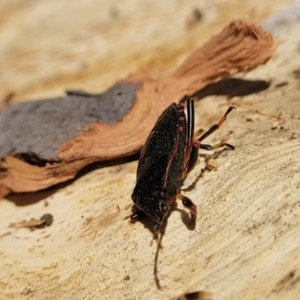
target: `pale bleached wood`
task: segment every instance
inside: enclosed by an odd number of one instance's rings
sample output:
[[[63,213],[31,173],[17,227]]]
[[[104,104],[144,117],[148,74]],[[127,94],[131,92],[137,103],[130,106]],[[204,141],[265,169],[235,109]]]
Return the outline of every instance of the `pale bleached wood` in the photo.
[[[157,290],[153,277],[154,246],[150,247],[151,233],[140,223],[131,226],[125,218],[130,214],[130,195],[134,185],[137,162],[135,161],[92,171],[45,198],[50,205],[46,206],[43,200],[30,205],[16,206],[13,201],[29,201],[33,198],[42,197],[43,193],[13,196],[0,202],[0,245],[1,271],[0,292],[4,299],[173,299],[184,292],[199,290],[213,291],[215,299],[298,299],[300,266],[299,252],[300,244],[299,236],[300,232],[299,206],[300,164],[297,154],[300,150],[299,137],[300,106],[299,101],[299,79],[295,78],[293,71],[299,70],[299,32],[295,26],[278,36],[278,49],[273,58],[264,66],[247,74],[244,79],[273,80],[270,88],[260,93],[228,100],[224,97],[207,97],[196,104],[197,128],[206,128],[220,116],[232,101],[238,108],[220,130],[208,142],[216,142],[230,130],[234,130],[229,141],[236,146],[236,151],[224,152],[217,160],[220,165],[217,170],[205,173],[186,194],[197,204],[199,211],[196,230],[188,230],[181,219],[180,212],[174,211],[170,216],[163,241],[163,248],[159,256],[158,273],[162,286],[162,290]],[[54,215],[54,225],[43,230],[9,229],[9,224],[26,219],[37,218],[48,211]],[[203,162],[198,165],[185,183],[186,187],[191,185],[204,166]],[[275,86],[284,82],[289,84],[279,87]],[[276,119],[280,112],[282,119]],[[178,208],[183,209],[179,202]]]

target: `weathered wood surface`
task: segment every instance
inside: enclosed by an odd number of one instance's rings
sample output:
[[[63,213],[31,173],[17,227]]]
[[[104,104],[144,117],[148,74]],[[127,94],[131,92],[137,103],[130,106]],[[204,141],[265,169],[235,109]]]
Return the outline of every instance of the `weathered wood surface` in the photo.
[[[230,103],[234,103],[238,108],[220,130],[208,142],[216,142],[231,130],[230,142],[236,146],[236,150],[222,153],[217,159],[220,165],[215,171],[205,172],[202,178],[197,177],[204,165],[203,158],[185,183],[185,193],[197,204],[199,212],[195,230],[188,230],[181,203],[169,218],[158,263],[158,276],[163,289],[158,290],[155,285],[153,275],[155,248],[149,246],[152,236],[148,228],[152,223],[130,225],[126,218],[130,213],[130,195],[134,186],[137,161],[126,162],[90,171],[73,182],[53,190],[29,194],[12,195],[0,202],[1,223],[0,227],[1,295],[5,299],[173,299],[184,292],[202,290],[211,291],[216,299],[299,299],[300,261],[299,257],[300,211],[299,203],[300,163],[297,154],[300,150],[299,137],[300,107],[299,100],[299,25],[296,18],[292,19],[290,13],[297,13],[295,6],[288,14],[282,14],[262,24],[277,34],[278,48],[273,58],[265,65],[248,73],[239,81],[228,81],[234,85],[215,84],[218,93],[226,96],[209,96],[196,103],[196,128],[207,128],[216,121]],[[54,222],[51,227],[33,231],[10,228],[10,224],[33,218],[37,219],[47,212],[54,214]],[[209,20],[202,19],[204,28],[210,24],[220,24],[218,16],[225,14],[226,9],[216,2],[209,8],[217,13],[215,17],[208,11]],[[257,7],[258,20],[264,19],[278,8],[279,4],[269,9],[269,3],[260,0],[260,11]],[[259,80],[270,81],[270,88],[252,95],[251,89],[257,92]],[[51,91],[50,79],[44,93],[39,86],[32,94],[38,97]],[[31,74],[26,80],[34,85],[40,74]],[[186,35],[200,34],[200,23]],[[243,12],[253,19],[252,3]],[[182,14],[188,10],[178,4],[177,10]],[[64,80],[53,85],[54,92],[60,85],[65,84]],[[16,91],[21,84],[27,85],[22,81],[16,80]],[[175,33],[188,40],[183,31]],[[227,95],[242,95],[248,96],[233,96],[228,102]],[[30,7],[24,6],[24,10],[31,12]],[[212,94],[208,87],[204,93]],[[166,23],[170,22],[171,16],[167,17]]]
[[[0,138],[0,198],[11,192],[30,192],[44,189],[50,186],[73,178],[83,167],[94,162],[115,159],[135,154],[140,150],[147,136],[160,115],[171,103],[178,102],[188,95],[192,95],[210,83],[233,75],[239,72],[248,71],[267,61],[276,49],[273,37],[270,33],[265,31],[260,27],[242,20],[235,20],[228,25],[192,54],[170,75],[152,77],[150,74],[136,74],[118,83],[103,93],[91,94],[84,92],[69,91],[67,96],[43,101],[32,101],[11,105],[0,113],[0,130],[2,134]]]

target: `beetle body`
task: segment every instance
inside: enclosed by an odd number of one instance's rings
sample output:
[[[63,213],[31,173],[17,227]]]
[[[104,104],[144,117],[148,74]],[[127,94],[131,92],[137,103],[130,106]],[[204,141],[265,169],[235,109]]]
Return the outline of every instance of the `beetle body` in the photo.
[[[187,118],[186,116],[183,105],[174,103],[165,110],[158,120],[150,134],[140,154],[137,172],[137,181],[132,195],[135,211],[131,216],[131,221],[134,222],[138,220],[141,215],[146,214],[154,220],[154,230],[158,231],[161,224],[169,213],[172,204],[176,198],[182,200],[184,205],[190,209],[192,218],[196,216],[196,207],[190,199],[180,194],[180,188],[182,181],[194,166],[198,158],[198,154],[199,148],[209,149],[213,149],[212,146],[199,144],[203,139],[220,127],[225,120],[227,115],[234,107],[230,107],[220,121],[211,128],[195,141],[193,141],[194,127],[194,103],[192,98],[189,98],[187,104]],[[229,145],[221,142],[218,146]]]
[[[168,213],[170,206],[179,192],[181,183],[181,178],[183,173],[186,141],[186,118],[183,105],[172,104],[161,116],[158,120],[155,126],[151,132],[141,152],[138,167],[136,185],[132,195],[132,198],[136,206],[156,222],[161,222],[164,215]]]

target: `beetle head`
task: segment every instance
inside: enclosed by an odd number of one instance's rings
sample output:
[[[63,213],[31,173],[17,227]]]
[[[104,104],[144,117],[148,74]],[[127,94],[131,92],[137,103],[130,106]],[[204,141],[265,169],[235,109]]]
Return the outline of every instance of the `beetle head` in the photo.
[[[167,192],[163,190],[156,190],[143,195],[142,197],[138,194],[133,193],[132,198],[134,202],[138,208],[144,211],[144,213],[154,220],[153,230],[158,231],[161,224],[167,215],[168,215],[173,198],[169,196]]]

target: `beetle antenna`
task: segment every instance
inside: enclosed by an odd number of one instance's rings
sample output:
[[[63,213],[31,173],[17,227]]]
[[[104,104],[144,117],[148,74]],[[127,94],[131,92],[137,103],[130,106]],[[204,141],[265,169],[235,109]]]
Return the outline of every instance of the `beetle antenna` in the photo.
[[[159,282],[158,273],[158,260],[159,252],[162,247],[161,244],[162,238],[163,236],[161,232],[159,235],[159,233],[158,232],[156,242],[157,240],[157,245],[155,257],[154,262],[154,277],[155,283],[158,289],[161,289],[160,280]]]

